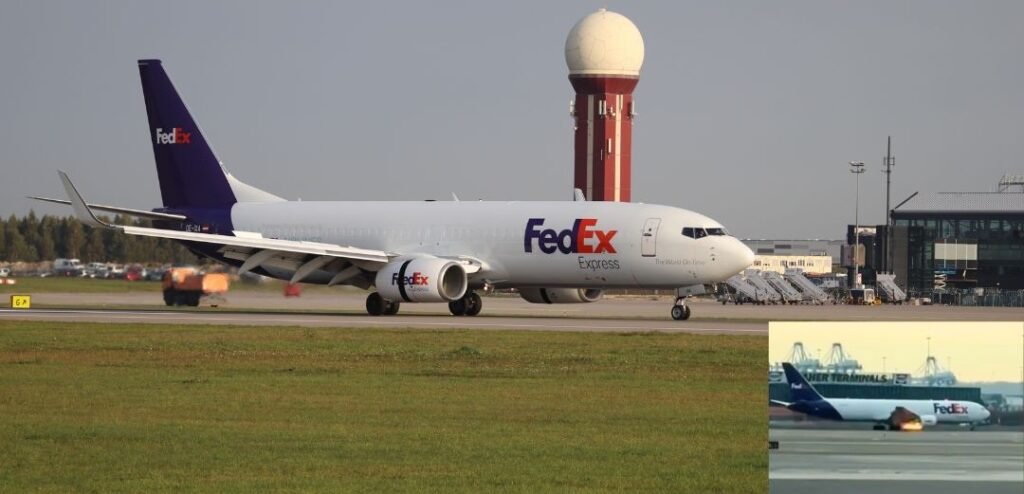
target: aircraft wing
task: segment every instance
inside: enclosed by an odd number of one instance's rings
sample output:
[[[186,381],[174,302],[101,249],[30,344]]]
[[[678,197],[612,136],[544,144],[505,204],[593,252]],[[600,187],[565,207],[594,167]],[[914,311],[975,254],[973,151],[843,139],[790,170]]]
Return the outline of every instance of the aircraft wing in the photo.
[[[243,273],[262,265],[274,265],[294,271],[291,283],[298,282],[319,269],[335,273],[329,285],[342,283],[360,274],[362,268],[373,272],[400,254],[326,243],[265,238],[261,234],[254,232],[235,231],[235,236],[120,225],[112,225],[99,220],[82,198],[66,174],[59,172],[72,206],[79,220],[92,227],[118,229],[128,234],[218,245],[220,252],[229,258],[244,261],[238,272]],[[467,273],[474,273],[483,269],[483,263],[467,256],[452,259],[462,263]]]
[[[156,220],[185,221],[187,218],[183,215],[142,210],[97,204],[86,204],[90,209],[119,214]],[[28,196],[28,198],[45,202],[67,205],[71,205],[71,201],[67,200],[58,199],[34,196]]]
[[[780,400],[769,400],[771,404],[779,405],[780,406],[786,407],[788,408],[791,404],[792,403],[782,401]]]

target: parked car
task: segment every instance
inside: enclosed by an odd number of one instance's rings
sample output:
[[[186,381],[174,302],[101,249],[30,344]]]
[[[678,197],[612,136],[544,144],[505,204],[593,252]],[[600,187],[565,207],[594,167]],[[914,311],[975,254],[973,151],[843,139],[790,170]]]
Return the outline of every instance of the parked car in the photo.
[[[125,274],[125,269],[123,265],[121,265],[110,263],[112,264],[108,264],[109,276],[111,278],[123,278]]]
[[[153,268],[148,270],[145,279],[149,281],[162,281],[164,274],[167,270],[163,268]]]
[[[85,268],[86,276],[92,278],[109,278],[109,270],[107,264],[99,262],[93,262],[88,264]]]
[[[147,272],[146,268],[138,264],[134,264],[125,269],[124,276],[127,281],[138,281],[146,279]]]
[[[53,264],[53,271],[55,275],[62,276],[83,276],[85,272],[84,267],[79,259],[75,259],[57,258]]]

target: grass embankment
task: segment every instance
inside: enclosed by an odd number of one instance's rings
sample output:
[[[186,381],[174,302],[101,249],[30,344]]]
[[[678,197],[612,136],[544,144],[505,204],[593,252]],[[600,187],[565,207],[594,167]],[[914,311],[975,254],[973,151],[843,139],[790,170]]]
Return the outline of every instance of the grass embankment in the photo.
[[[586,491],[767,492],[763,337],[644,334],[596,334],[472,331],[403,331],[201,326],[82,324],[0,321],[0,491],[92,492],[415,491]]]

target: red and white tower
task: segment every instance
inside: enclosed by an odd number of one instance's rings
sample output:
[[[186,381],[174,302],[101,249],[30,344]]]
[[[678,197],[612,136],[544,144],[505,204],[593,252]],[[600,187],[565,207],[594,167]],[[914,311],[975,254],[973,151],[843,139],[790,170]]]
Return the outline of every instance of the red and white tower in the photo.
[[[638,82],[644,55],[644,43],[639,30],[629,19],[620,14],[601,9],[579,21],[571,30],[565,43],[565,59],[570,72],[569,79],[577,94],[570,110],[575,122],[574,148],[575,152],[575,187],[584,191],[587,200],[600,201],[631,201],[631,167],[632,125],[635,114],[632,93]]]

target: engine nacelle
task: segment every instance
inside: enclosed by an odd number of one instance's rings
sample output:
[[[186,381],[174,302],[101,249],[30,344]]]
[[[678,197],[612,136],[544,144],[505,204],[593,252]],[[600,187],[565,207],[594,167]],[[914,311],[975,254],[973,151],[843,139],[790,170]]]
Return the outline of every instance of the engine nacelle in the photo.
[[[937,415],[921,415],[921,421],[922,425],[929,426],[933,426],[937,424]]]
[[[602,296],[603,290],[599,289],[551,288],[521,288],[519,291],[522,298],[528,302],[533,303],[554,304],[577,303],[589,303],[598,301]]]
[[[421,257],[399,258],[389,263],[376,273],[375,284],[379,294],[386,300],[402,302],[449,302],[461,298],[467,291],[468,283],[466,271],[459,263],[449,260],[426,256]]]

